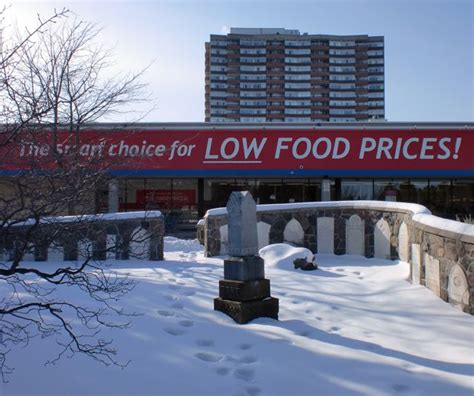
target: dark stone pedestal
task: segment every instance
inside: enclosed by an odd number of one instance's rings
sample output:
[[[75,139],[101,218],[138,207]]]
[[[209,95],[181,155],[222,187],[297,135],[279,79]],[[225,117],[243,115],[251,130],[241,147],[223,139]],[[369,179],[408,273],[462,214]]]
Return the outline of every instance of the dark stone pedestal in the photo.
[[[214,299],[214,309],[222,312],[226,314],[239,324],[244,324],[249,322],[254,319],[261,317],[269,317],[274,319],[278,319],[279,304],[279,300],[272,297],[265,298],[267,299],[248,301],[236,301],[226,300],[219,298]]]
[[[264,260],[258,256],[254,255],[243,257],[227,257],[224,261],[224,280],[219,281],[219,298],[214,299],[214,309],[222,312],[228,315],[238,323],[243,324],[259,317],[267,317],[278,319],[279,300],[270,296],[270,281],[264,278]]]
[[[264,279],[265,276],[264,271],[264,260],[259,256],[252,255],[254,256],[239,257],[235,257],[231,256],[225,258],[224,263],[224,278],[228,280],[247,281]]]

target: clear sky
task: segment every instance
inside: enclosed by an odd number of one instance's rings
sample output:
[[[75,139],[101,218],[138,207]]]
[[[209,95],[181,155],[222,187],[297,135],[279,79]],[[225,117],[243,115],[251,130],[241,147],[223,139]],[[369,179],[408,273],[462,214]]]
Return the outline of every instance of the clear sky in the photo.
[[[364,34],[385,36],[386,118],[391,121],[474,121],[474,0],[359,0],[305,1],[251,0],[123,1],[92,1],[58,2],[6,0],[5,4],[12,4],[9,14],[17,19],[19,26],[31,26],[36,13],[46,17],[55,8],[67,7],[80,18],[100,24],[104,29],[101,37],[105,44],[114,48],[118,68],[124,71],[137,70],[153,62],[145,77],[150,84],[155,106],[143,121],[168,122],[204,121],[204,44],[211,34],[227,33],[230,27],[282,27],[312,34]]]

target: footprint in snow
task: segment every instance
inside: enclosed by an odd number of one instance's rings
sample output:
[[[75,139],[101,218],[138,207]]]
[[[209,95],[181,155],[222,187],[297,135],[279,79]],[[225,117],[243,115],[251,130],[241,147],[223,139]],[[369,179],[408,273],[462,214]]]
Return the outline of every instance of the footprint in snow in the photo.
[[[199,346],[211,347],[214,346],[214,341],[210,339],[198,339],[197,341],[196,339],[196,344]]]
[[[159,310],[157,311],[160,316],[169,317],[174,316],[174,312],[165,310]]]
[[[222,356],[205,352],[200,352],[193,355],[200,360],[211,363],[214,363],[220,361],[222,358]]]
[[[247,387],[246,386],[245,391],[248,396],[258,396],[262,391],[259,387],[253,386],[249,387]]]
[[[177,328],[173,328],[169,327],[170,328],[164,328],[163,330],[167,333],[174,336],[178,336],[182,335],[186,333],[185,330]]]
[[[181,295],[187,296],[191,296],[195,294],[196,294],[196,292],[192,290],[185,290],[178,293]]]
[[[329,331],[330,332],[336,332],[340,330],[341,330],[341,328],[336,326],[334,326],[330,328]]]
[[[335,270],[338,272],[343,272],[346,270],[342,268],[339,268]]]
[[[351,272],[356,275],[360,275],[361,273],[358,271],[353,271],[355,272]]]
[[[171,295],[167,294],[169,295],[164,295],[164,298],[168,300],[169,301],[177,301],[178,299],[179,298],[173,295]]]
[[[192,327],[194,324],[194,322],[190,320],[182,320],[178,322],[179,325],[183,327]]]
[[[297,334],[303,337],[309,337],[311,335],[311,331],[307,330],[305,330],[300,332]]]
[[[224,376],[228,374],[230,371],[230,369],[226,367],[218,367],[215,371],[217,372],[215,373],[221,376]]]
[[[184,305],[180,302],[174,302],[171,306],[172,308],[179,309],[183,309],[184,307]]]
[[[254,363],[258,361],[257,357],[249,355],[245,356],[244,356],[238,359],[237,362],[243,364],[249,364]]]
[[[402,384],[394,384],[390,387],[396,392],[401,392],[399,393],[405,392],[410,390],[410,387],[408,385]]]
[[[244,382],[249,382],[253,380],[255,376],[255,372],[253,369],[247,368],[237,368],[234,372],[234,377],[241,380],[246,381]]]
[[[242,350],[247,350],[251,348],[252,348],[252,344],[244,343],[238,345],[238,348]]]
[[[170,278],[168,279],[167,280],[167,281],[172,282],[176,282],[176,279],[174,278]]]

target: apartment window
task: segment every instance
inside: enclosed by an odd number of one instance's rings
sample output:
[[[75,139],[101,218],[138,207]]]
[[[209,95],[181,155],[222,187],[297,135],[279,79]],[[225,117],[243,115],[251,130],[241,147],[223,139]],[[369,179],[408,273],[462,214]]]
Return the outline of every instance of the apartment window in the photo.
[[[227,58],[222,57],[218,57],[212,56],[211,59],[211,65],[220,64],[227,64]]]
[[[311,106],[311,101],[292,100],[291,100],[285,100],[284,104],[286,105],[284,106]]]
[[[285,92],[285,97],[288,98],[309,98],[311,97],[311,93],[307,91],[299,92],[294,92],[288,91],[290,92]]]
[[[215,65],[211,65],[210,68],[211,72],[227,72],[227,67],[225,66]]]
[[[247,89],[266,89],[266,83],[240,83],[240,88]]]
[[[384,106],[384,102],[382,101],[369,101],[368,104],[369,107],[380,107]]]
[[[245,115],[265,115],[266,113],[266,109],[257,109],[244,108],[240,109],[240,114]]]
[[[367,52],[368,56],[383,56],[383,51],[379,50],[370,50]]]
[[[223,83],[210,83],[210,87],[214,89],[227,89],[228,85],[229,84]]]
[[[264,57],[254,57],[256,58],[248,57],[241,57],[240,60],[241,63],[266,63],[266,58]]]
[[[213,55],[225,55],[229,52],[227,50],[218,48],[211,48],[210,54],[211,53]]]
[[[284,79],[286,80],[293,81],[310,80],[311,78],[312,77],[308,74],[298,75],[285,74]]]
[[[286,108],[285,110],[285,114],[290,115],[309,115],[311,114],[311,110],[309,109],[300,109]]]
[[[330,75],[330,80],[333,81],[355,81],[356,79],[354,75]]]
[[[374,59],[368,59],[367,63],[370,65],[379,64],[383,64],[384,62],[383,58],[378,58]]]
[[[311,70],[311,66],[285,66],[284,70],[286,71],[284,72],[310,72]]]
[[[351,47],[355,46],[355,41],[331,41],[333,40],[329,41],[329,45],[335,47]]]
[[[266,53],[266,49],[262,48],[254,49],[256,48],[241,48],[240,50],[240,54],[247,55],[265,55]]]
[[[343,84],[345,83],[330,83],[329,86],[330,89],[344,89],[346,90],[351,89],[355,89],[355,84],[351,83]]]
[[[254,40],[244,39],[240,39],[240,44],[241,46],[252,47],[265,47],[266,45],[266,41],[264,40]]]
[[[240,103],[241,106],[266,106],[267,102],[264,100],[241,100]]]
[[[285,117],[284,121],[287,122],[301,122],[299,123],[311,122],[311,117]]]
[[[307,89],[311,88],[311,83],[285,83],[284,85],[285,89]]]
[[[330,101],[330,106],[348,107],[352,107],[356,106],[356,102],[354,101]]]
[[[310,58],[294,58],[286,57],[285,59],[285,63],[296,64],[300,64],[309,63],[311,62]]]
[[[384,71],[383,67],[368,67],[368,72],[371,73],[380,73]]]
[[[329,111],[329,114],[334,115],[355,115],[356,113],[355,109],[335,109],[331,108]]]
[[[211,91],[210,96],[212,97],[210,98],[217,97],[227,97],[228,95],[228,93],[223,91]]]
[[[311,53],[311,49],[287,49],[289,48],[285,49],[285,54],[290,55],[310,55]]]
[[[330,49],[329,54],[332,55],[355,55],[355,51],[354,49],[346,50],[334,49]]]
[[[348,64],[355,63],[355,58],[330,58],[329,63],[332,64]]]
[[[252,123],[265,122],[266,120],[266,118],[264,117],[240,117],[240,122]]]
[[[286,40],[285,42],[285,46],[290,47],[302,47],[309,46],[311,45],[311,41],[305,40]]]
[[[368,87],[369,90],[382,90],[384,89],[384,85],[382,84],[369,84]]]
[[[261,75],[255,74],[241,74],[240,77],[241,80],[257,80],[262,81],[266,80],[266,75],[262,74]]]
[[[255,66],[245,65],[241,65],[240,67],[240,71],[243,72],[265,72],[266,70],[266,66]]]
[[[240,94],[241,97],[266,97],[266,91],[242,91]]]

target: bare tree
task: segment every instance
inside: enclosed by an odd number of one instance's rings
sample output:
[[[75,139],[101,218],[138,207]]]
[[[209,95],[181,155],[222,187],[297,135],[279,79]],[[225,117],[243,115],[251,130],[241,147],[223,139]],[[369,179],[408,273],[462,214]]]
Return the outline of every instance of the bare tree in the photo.
[[[103,328],[127,327],[130,314],[124,312],[116,301],[135,286],[127,277],[116,276],[90,253],[73,261],[58,262],[54,267],[24,261],[24,257],[35,250],[46,248],[62,237],[64,245],[71,234],[81,239],[104,231],[90,225],[90,218],[82,216],[94,209],[94,191],[106,183],[108,164],[100,158],[82,158],[79,152],[82,131],[89,123],[111,117],[146,99],[146,86],[142,81],[144,70],[129,75],[118,75],[112,69],[111,53],[98,44],[100,30],[95,25],[79,20],[70,20],[68,10],[62,10],[45,19],[38,18],[37,26],[13,37],[3,34],[0,63],[0,150],[6,159],[0,161],[0,169],[12,169],[7,155],[26,141],[30,146],[47,144],[50,149],[46,155],[24,159],[20,170],[10,177],[0,177],[0,251],[10,253],[0,261],[0,372],[5,380],[12,369],[8,366],[6,358],[11,349],[20,344],[27,345],[33,337],[54,336],[61,349],[49,362],[67,354],[81,353],[106,364],[122,364],[115,357],[116,351],[110,341],[101,339],[100,332]],[[91,303],[88,307],[70,297],[73,289],[88,297]],[[66,153],[57,149],[58,138],[71,142],[71,150]],[[79,215],[71,222],[60,222],[55,216],[68,213]],[[69,293],[62,292],[66,287]]]

